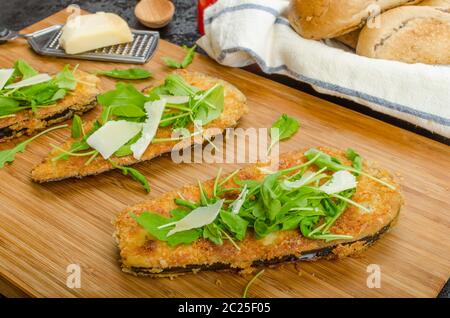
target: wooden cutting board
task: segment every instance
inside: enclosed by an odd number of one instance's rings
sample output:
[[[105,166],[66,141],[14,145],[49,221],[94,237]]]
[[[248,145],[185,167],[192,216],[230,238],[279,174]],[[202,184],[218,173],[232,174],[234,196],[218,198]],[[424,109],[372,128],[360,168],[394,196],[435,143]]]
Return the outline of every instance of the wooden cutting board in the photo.
[[[264,274],[251,288],[250,295],[257,297],[435,297],[450,276],[450,148],[442,144],[238,69],[222,67],[206,57],[197,55],[190,69],[220,77],[234,84],[247,96],[250,112],[241,122],[240,127],[269,127],[282,112],[300,119],[301,128],[295,137],[281,144],[281,151],[321,145],[356,149],[366,158],[374,160],[398,174],[403,190],[406,203],[398,224],[391,232],[360,257],[333,261],[293,264],[266,270]],[[135,182],[117,172],[110,172],[98,176],[39,185],[30,181],[30,170],[50,149],[49,143],[59,143],[70,133],[67,129],[54,132],[33,142],[24,154],[19,154],[13,164],[0,170],[0,292],[6,296],[67,297],[78,296],[111,297],[240,297],[249,278],[230,273],[203,272],[173,279],[138,278],[121,272],[118,262],[118,250],[112,237],[113,229],[111,221],[119,211],[128,205],[151,198],[188,183],[213,178],[219,165],[195,164],[174,164],[168,156],[136,165],[150,180],[153,191],[147,196]],[[117,64],[50,58],[35,55],[24,41],[20,40],[0,46],[0,67],[9,67],[17,58],[23,58],[43,72],[57,72],[65,63],[80,64],[80,69],[90,71],[114,68]],[[169,71],[160,60],[161,56],[183,57],[183,49],[161,40],[156,56],[145,67],[154,72],[154,79],[136,83],[141,89],[163,78]],[[67,266],[73,263],[81,265],[81,289],[66,288]],[[381,289],[371,289],[366,286],[368,264],[378,264],[381,269]],[[65,21],[65,13],[60,12],[26,29],[32,31]],[[102,88],[111,89],[114,81],[103,78]],[[222,165],[225,171],[233,171],[238,165]],[[97,109],[84,116],[92,120],[98,113]],[[0,149],[10,148],[14,143],[0,144]]]

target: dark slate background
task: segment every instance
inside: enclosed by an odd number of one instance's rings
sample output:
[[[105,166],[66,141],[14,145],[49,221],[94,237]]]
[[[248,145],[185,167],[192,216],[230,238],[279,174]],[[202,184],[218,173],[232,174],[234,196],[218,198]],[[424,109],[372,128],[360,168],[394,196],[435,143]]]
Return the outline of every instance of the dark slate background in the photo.
[[[138,1],[134,0],[81,0],[77,1],[57,0],[0,0],[0,28],[5,27],[15,30],[19,30],[65,8],[71,4],[78,4],[82,9],[93,12],[102,11],[113,12],[118,14],[126,20],[132,28],[141,29],[146,29],[146,27],[139,23],[134,15],[134,8]],[[192,46],[200,36],[197,27],[197,0],[172,0],[176,8],[174,18],[170,24],[159,30],[161,38],[180,45],[185,45]],[[250,70],[288,85],[302,90],[333,102],[391,123],[442,142],[448,143],[448,140],[432,134],[422,129],[414,127],[412,125],[391,117],[374,112],[367,108],[360,105],[337,98],[323,95],[316,92],[309,86],[295,81],[282,76],[261,74],[257,68],[251,68]],[[439,297],[450,298],[450,281],[446,281],[448,282],[439,295]]]

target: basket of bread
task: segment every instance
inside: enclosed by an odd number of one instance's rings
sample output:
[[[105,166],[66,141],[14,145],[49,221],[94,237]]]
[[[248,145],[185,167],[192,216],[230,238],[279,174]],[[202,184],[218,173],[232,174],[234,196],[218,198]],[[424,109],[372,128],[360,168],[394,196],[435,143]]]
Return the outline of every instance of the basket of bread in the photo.
[[[303,37],[309,39],[325,39],[334,38],[354,49],[358,55],[374,58],[393,60],[409,63],[444,64],[450,64],[450,0],[389,0],[379,1],[337,0],[333,1],[323,0],[295,0],[291,2],[288,14],[290,25]]]
[[[446,137],[450,138],[450,0],[249,0],[220,0],[206,10],[204,15],[205,35],[197,42],[208,54],[222,64],[237,67],[257,63],[264,72],[283,74],[312,85],[317,91],[345,98],[367,106],[375,110],[404,120]]]

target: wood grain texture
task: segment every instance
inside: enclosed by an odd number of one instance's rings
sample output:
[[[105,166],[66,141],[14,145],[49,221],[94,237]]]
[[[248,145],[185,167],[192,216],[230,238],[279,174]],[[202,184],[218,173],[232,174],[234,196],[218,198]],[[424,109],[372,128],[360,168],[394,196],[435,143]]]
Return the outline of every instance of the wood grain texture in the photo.
[[[197,56],[189,69],[220,77],[237,86],[247,96],[250,112],[241,122],[240,127],[268,127],[283,111],[299,119],[302,127],[295,137],[281,144],[281,151],[321,145],[356,149],[363,155],[398,173],[406,203],[397,226],[392,231],[359,258],[286,265],[268,270],[252,287],[248,295],[258,297],[381,297],[435,297],[449,277],[450,271],[450,183],[450,150],[447,146],[241,70],[223,67],[202,56]],[[0,170],[0,289],[6,295],[26,295],[38,297],[75,297],[79,296],[118,297],[239,297],[249,278],[230,273],[205,272],[169,280],[134,277],[121,272],[118,263],[118,250],[112,237],[113,229],[111,221],[124,207],[196,181],[195,176],[204,181],[215,176],[218,165],[196,164],[174,164],[168,156],[136,165],[150,180],[154,192],[146,196],[141,187],[116,171],[79,180],[70,180],[42,185],[31,183],[30,170],[50,149],[49,143],[62,142],[69,134],[69,130],[60,130],[38,139],[30,145],[25,153],[18,155],[15,163]],[[22,40],[0,46],[0,67],[8,67],[18,58],[24,58],[40,70],[53,73],[66,63],[79,64],[82,70],[112,69],[118,64],[59,59],[37,56]],[[185,51],[167,42],[161,41],[157,54],[145,67],[155,72],[155,79],[137,82],[137,86],[143,88],[163,78],[169,71],[159,57],[167,55],[181,59]],[[66,267],[72,263],[80,264],[82,271],[80,290],[66,287]],[[382,274],[381,289],[369,289],[366,285],[368,264],[379,264]],[[36,30],[65,20],[64,13],[59,13],[25,30]],[[111,88],[115,81],[103,78],[102,89]],[[239,165],[223,164],[224,172],[232,171]],[[92,119],[99,113],[97,108],[83,117]],[[13,142],[0,145],[3,150],[12,147]]]

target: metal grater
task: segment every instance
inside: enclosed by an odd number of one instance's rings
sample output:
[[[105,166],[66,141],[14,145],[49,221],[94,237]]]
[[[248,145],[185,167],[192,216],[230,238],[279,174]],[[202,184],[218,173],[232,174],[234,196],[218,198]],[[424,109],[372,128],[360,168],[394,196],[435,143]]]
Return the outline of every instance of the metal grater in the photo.
[[[63,25],[56,25],[25,35],[19,35],[25,37],[35,52],[42,55],[76,59],[81,59],[103,61],[140,64],[144,64],[152,57],[156,50],[159,39],[159,33],[154,31],[142,30],[132,30],[133,37],[133,41],[129,43],[110,46],[79,54],[72,55],[65,53],[64,49],[59,46],[59,39],[62,33],[62,29]]]

